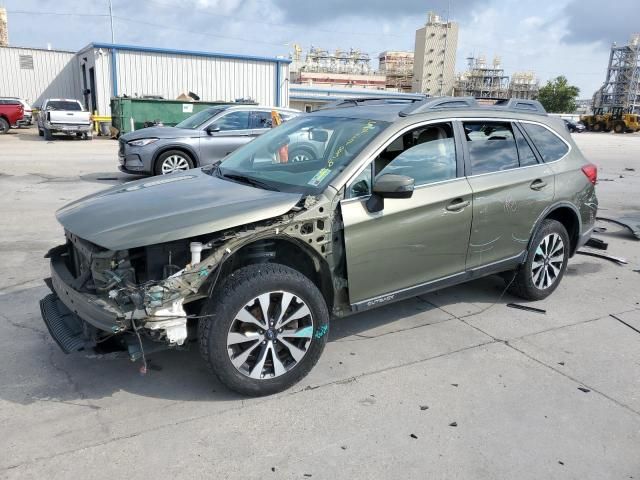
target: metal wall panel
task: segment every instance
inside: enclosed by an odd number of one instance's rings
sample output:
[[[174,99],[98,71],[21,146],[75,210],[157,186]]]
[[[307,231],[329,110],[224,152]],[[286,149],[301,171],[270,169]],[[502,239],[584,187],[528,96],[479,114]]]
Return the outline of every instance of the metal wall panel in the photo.
[[[262,105],[275,105],[278,100],[276,90],[276,62],[251,59],[224,58],[156,52],[121,50],[116,50],[117,76],[117,94],[130,96],[159,95],[172,100],[182,93],[193,92],[198,94],[203,101],[232,101],[239,98],[252,98]],[[288,106],[288,63],[281,63],[279,79],[280,85],[279,100],[281,106]],[[103,64],[96,72],[101,71],[101,87],[108,87],[109,91],[107,96],[106,88],[99,88],[99,98],[110,98],[113,93],[110,69]],[[109,109],[103,107],[103,103],[99,100],[101,114],[110,114]],[[111,54],[102,56],[111,60]]]
[[[35,49],[16,47],[0,47],[0,96],[14,96],[24,98],[29,103],[36,106],[42,103],[46,98],[73,98],[81,100],[82,96],[78,61],[74,53],[61,51]],[[32,57],[33,61],[33,69],[20,68],[20,56]],[[28,66],[28,62],[24,61],[22,66]]]

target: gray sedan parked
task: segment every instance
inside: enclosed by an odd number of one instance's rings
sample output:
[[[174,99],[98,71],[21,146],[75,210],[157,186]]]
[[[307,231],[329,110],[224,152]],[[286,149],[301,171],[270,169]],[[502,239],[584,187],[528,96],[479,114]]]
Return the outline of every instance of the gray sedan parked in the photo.
[[[153,127],[141,129],[121,136],[119,140],[119,154],[120,170],[130,174],[162,175],[214,163],[271,128],[272,124],[272,111],[276,110],[284,121],[288,120],[300,114],[297,110],[269,107],[263,107],[244,105],[221,105],[204,110],[188,118],[174,127]]]

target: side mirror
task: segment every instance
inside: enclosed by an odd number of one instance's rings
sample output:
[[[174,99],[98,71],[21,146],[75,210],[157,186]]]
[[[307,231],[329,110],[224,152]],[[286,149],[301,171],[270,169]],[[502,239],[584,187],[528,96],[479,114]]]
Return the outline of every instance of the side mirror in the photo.
[[[378,212],[384,209],[384,198],[394,198],[398,199],[405,198],[411,198],[413,194],[415,182],[413,178],[404,175],[386,174],[376,179],[373,188],[373,192],[366,205],[369,212],[373,213]]]
[[[325,130],[315,129],[311,129],[309,132],[309,139],[313,141],[324,143],[328,140],[328,132]]]
[[[221,131],[220,127],[214,124],[209,126],[206,129],[207,134],[211,135],[211,134],[220,132]]]

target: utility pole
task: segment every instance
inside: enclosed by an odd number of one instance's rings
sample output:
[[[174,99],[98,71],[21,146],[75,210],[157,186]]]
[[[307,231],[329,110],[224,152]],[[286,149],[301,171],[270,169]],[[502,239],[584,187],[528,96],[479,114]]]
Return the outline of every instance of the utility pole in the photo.
[[[110,25],[111,33],[111,43],[113,44],[115,43],[114,30],[113,17],[112,0],[108,0],[109,8]]]

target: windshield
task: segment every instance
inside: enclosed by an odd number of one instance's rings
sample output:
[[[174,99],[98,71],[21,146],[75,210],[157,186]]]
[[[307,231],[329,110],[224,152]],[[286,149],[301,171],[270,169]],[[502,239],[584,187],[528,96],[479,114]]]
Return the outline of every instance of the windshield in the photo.
[[[299,117],[277,127],[229,155],[220,165],[216,171],[218,175],[264,188],[307,194],[319,193],[358,155],[369,142],[388,126],[389,122],[354,118],[316,116]]]
[[[82,107],[78,102],[72,101],[51,101],[47,103],[47,110],[70,111],[82,111]]]
[[[197,113],[189,117],[176,125],[176,128],[191,129],[196,129],[202,126],[215,116],[225,109],[219,108],[208,108]]]

